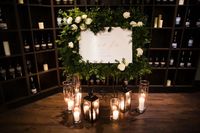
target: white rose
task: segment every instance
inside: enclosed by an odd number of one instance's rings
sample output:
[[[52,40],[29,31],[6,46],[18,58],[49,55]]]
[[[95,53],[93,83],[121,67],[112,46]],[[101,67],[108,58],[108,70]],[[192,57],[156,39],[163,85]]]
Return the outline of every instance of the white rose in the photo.
[[[91,18],[87,18],[85,22],[87,25],[90,25],[92,21],[92,19]]]
[[[132,27],[136,27],[137,25],[138,24],[134,21],[131,21],[130,24]]]
[[[74,18],[70,17],[67,19],[67,24],[71,24],[73,19]]]
[[[81,16],[83,18],[81,19],[86,19],[87,17],[87,15],[85,14]]]
[[[75,19],[75,21],[77,24],[80,23],[81,19],[80,15],[79,17],[78,15]]]
[[[69,48],[73,48],[74,46],[73,42],[69,42],[68,45]]]
[[[137,57],[139,57],[143,55],[143,49],[139,48],[136,49],[137,53]]]
[[[123,15],[124,18],[127,19],[130,17],[130,12],[124,12]]]
[[[77,53],[74,49],[72,52],[73,53]]]
[[[82,63],[84,61],[80,60],[79,59],[79,63]]]
[[[72,26],[72,30],[74,30],[74,31],[78,29],[77,25],[75,24],[70,25]]]
[[[85,24],[81,24],[80,27],[81,30],[85,30],[86,29],[86,25]]]
[[[120,64],[119,63],[117,67],[120,71],[124,71],[125,69],[125,64],[121,63]]]
[[[143,22],[139,21],[137,24],[138,27],[139,25],[139,27],[143,26]]]

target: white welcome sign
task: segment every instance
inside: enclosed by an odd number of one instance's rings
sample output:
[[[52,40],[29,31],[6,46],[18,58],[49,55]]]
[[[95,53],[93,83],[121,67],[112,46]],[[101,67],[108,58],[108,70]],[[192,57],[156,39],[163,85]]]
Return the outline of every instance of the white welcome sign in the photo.
[[[107,32],[108,28],[107,27],[105,32],[101,32],[96,35],[92,32],[89,30],[81,32],[81,41],[80,39],[79,44],[80,50],[79,48],[79,53],[83,58],[84,62],[85,61],[89,60],[89,62],[96,63],[108,63],[108,62],[112,63],[116,63],[115,60],[119,60],[120,62],[124,57],[128,62],[132,62],[132,44],[131,39],[132,31],[128,30],[125,30],[119,27],[113,27],[111,32]]]

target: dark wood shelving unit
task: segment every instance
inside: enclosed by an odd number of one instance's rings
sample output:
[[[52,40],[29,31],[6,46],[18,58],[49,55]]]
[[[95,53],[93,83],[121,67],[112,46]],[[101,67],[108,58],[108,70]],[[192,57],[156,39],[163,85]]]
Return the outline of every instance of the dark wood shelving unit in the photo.
[[[24,0],[24,4],[18,4],[16,0],[4,0],[0,2],[0,7],[2,10],[2,15],[8,25],[8,29],[4,30],[0,30],[0,42],[2,43],[5,39],[9,42],[11,49],[11,56],[4,56],[3,46],[0,47],[0,66],[7,70],[9,65],[15,66],[18,62],[22,67],[23,76],[6,81],[0,81],[0,109],[6,108],[11,103],[19,102],[28,99],[39,97],[44,93],[53,92],[58,92],[62,86],[62,82],[65,78],[62,75],[62,67],[58,59],[59,55],[55,41],[59,33],[62,29],[57,26],[57,11],[60,9],[70,9],[75,7],[79,7],[83,10],[86,10],[92,7],[109,8],[114,9],[118,7],[126,8],[133,7],[138,7],[148,16],[147,25],[152,39],[149,48],[148,46],[146,54],[149,60],[151,57],[154,64],[157,56],[159,64],[163,57],[166,64],[162,67],[158,66],[158,67],[152,66],[152,74],[144,77],[150,81],[150,88],[155,88],[161,91],[166,88],[170,88],[172,90],[177,87],[189,88],[193,87],[195,75],[197,68],[198,60],[200,49],[200,39],[198,36],[200,33],[200,27],[195,26],[195,22],[200,18],[199,12],[200,12],[199,3],[197,4],[197,0],[185,0],[184,5],[178,5],[178,0],[171,3],[159,3],[155,0],[119,0],[115,1],[109,0],[102,1],[98,4],[93,3],[87,4],[87,1],[74,0],[74,3],[69,5],[62,3],[58,5],[54,0],[47,1],[43,0],[41,4],[36,0]],[[35,48],[35,38],[37,38],[37,43],[41,45],[41,38],[43,38],[45,43],[47,43],[47,36],[49,35],[54,48],[36,51]],[[179,67],[183,51],[185,52],[184,59],[187,60],[190,52],[192,52],[191,61],[193,66],[189,67]],[[162,28],[154,28],[154,18],[158,16],[160,13],[164,21]],[[38,91],[35,95],[31,93],[31,88],[30,77],[34,77]],[[178,45],[177,48],[172,48],[171,44],[172,44],[174,35],[177,30]],[[191,32],[194,40],[193,47],[187,47],[188,40],[188,36]],[[181,25],[177,27],[175,23],[177,14],[181,14]],[[189,10],[191,11],[189,16],[192,21],[190,27],[186,27],[185,23],[187,19]],[[27,52],[24,51],[24,39],[30,45],[31,51]],[[113,87],[109,82],[104,85],[94,85],[93,87],[99,88],[106,87]],[[28,70],[27,60],[31,60],[32,66],[32,73],[30,74]],[[46,60],[48,62],[49,70],[44,72],[42,66]],[[38,22],[44,22],[44,29],[38,29]],[[137,81],[130,81],[130,87],[137,87]],[[169,64],[172,57],[174,58],[174,63],[172,67]],[[167,80],[170,80],[172,84],[170,86],[166,86]],[[83,88],[88,88],[87,82],[83,82]],[[117,87],[121,87],[119,83]]]

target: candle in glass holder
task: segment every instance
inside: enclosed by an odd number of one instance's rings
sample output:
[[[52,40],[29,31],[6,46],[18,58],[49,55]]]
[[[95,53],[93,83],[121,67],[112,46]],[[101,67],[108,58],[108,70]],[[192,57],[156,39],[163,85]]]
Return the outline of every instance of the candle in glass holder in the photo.
[[[144,110],[144,106],[145,98],[142,96],[140,96],[139,99],[139,107],[138,107],[140,111],[143,111]]]
[[[82,94],[79,92],[75,94],[75,103],[76,105],[80,105],[81,103]]]
[[[80,117],[81,111],[79,107],[75,107],[73,111],[74,122],[76,123],[80,122]]]
[[[74,101],[72,99],[68,99],[68,110],[72,110],[74,106]]]
[[[118,120],[119,116],[119,111],[118,110],[114,110],[113,113],[113,120]]]
[[[125,105],[124,104],[124,100],[121,100],[120,103],[120,108],[123,112]]]

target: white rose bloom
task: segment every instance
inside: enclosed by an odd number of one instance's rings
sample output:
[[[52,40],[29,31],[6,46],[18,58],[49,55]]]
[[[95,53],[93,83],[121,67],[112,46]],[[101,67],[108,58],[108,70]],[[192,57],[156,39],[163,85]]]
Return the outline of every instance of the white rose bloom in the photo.
[[[67,19],[67,24],[71,24],[73,19],[74,18],[70,17]]]
[[[85,22],[87,25],[90,25],[92,21],[92,19],[91,18],[87,18]]]
[[[73,42],[69,42],[68,45],[69,48],[73,48],[74,46]]]
[[[119,63],[117,67],[120,71],[124,71],[125,69],[125,64],[121,63],[120,64]]]
[[[143,27],[143,22],[141,21],[140,20],[137,24],[137,26],[141,27],[142,25]]]
[[[137,25],[138,24],[134,21],[131,21],[130,24],[132,27],[136,27]]]
[[[79,59],[79,63],[82,63],[84,61],[80,60]]]
[[[139,57],[143,55],[143,49],[139,48],[136,49],[137,53],[137,57]]]
[[[87,15],[85,14],[81,16],[83,18],[81,19],[86,19],[87,17]]]
[[[75,50],[71,52],[73,53],[78,53],[75,51]]]
[[[75,19],[75,21],[77,24],[80,23],[81,19],[80,15],[79,17],[78,15]]]
[[[72,26],[72,30],[74,30],[74,31],[78,29],[77,25],[75,24],[70,25]]]
[[[130,12],[124,12],[123,15],[124,18],[127,19],[130,17]]]
[[[80,27],[81,30],[85,30],[86,29],[86,25],[85,24],[81,24]]]

